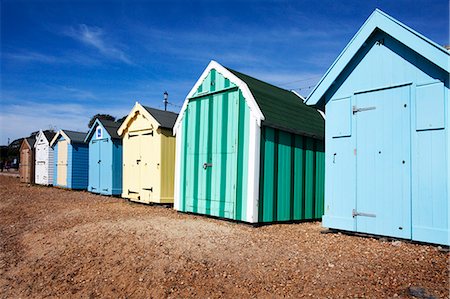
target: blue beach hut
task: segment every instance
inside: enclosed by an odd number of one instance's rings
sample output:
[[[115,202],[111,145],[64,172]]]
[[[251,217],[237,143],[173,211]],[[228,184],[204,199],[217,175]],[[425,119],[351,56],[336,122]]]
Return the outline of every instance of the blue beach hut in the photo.
[[[78,189],[82,190],[87,188],[88,180],[88,144],[84,142],[87,133],[64,130],[59,130],[52,140],[50,145],[54,150],[54,174],[53,185],[56,186],[71,189]]]
[[[89,176],[88,191],[108,195],[120,195],[122,192],[122,141],[117,133],[120,123],[106,120],[102,120],[97,118],[92,126],[85,139],[89,146]]]
[[[306,102],[326,112],[325,203],[323,226],[330,228],[413,240],[431,243],[449,245],[449,215],[450,143],[448,121],[450,113],[449,96],[449,76],[450,56],[447,50],[383,12],[375,10],[338,57],[308,97]]]

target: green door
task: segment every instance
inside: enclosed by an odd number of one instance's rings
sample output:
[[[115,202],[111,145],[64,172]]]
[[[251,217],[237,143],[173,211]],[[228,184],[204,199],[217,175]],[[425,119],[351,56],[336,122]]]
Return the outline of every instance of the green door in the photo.
[[[190,101],[187,111],[187,127],[186,134],[187,148],[185,164],[186,169],[184,178],[185,198],[185,211],[229,218],[235,218],[236,198],[237,161],[238,113],[238,91],[233,93],[221,93],[197,98]]]

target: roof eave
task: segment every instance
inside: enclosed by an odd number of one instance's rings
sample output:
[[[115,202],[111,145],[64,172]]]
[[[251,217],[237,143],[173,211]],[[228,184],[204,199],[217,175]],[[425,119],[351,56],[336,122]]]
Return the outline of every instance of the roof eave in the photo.
[[[361,48],[373,32],[378,29],[392,36],[408,47],[429,60],[441,68],[448,71],[450,53],[442,47],[385,13],[378,9],[376,9],[365,22],[339,55],[324,75],[319,81],[306,99],[306,104],[318,107],[324,106],[324,97],[326,93],[335,81],[341,72]]]
[[[212,59],[192,88],[186,97],[174,125],[173,130],[173,134],[176,135],[178,129],[181,123],[190,98],[194,95],[198,88],[202,83],[208,75],[213,68],[239,87],[247,101],[248,104],[251,111],[255,116],[258,124],[260,127],[261,123],[265,118],[262,112],[249,88],[246,83],[231,72],[226,68]]]

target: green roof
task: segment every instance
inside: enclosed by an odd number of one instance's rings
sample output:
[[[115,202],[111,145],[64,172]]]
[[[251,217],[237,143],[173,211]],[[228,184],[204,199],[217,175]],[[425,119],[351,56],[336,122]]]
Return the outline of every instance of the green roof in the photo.
[[[315,109],[304,104],[300,97],[292,92],[275,86],[228,68],[227,69],[240,79],[245,82],[253,95],[265,118],[263,125],[291,132],[302,135],[323,139],[325,132],[325,123],[321,114]]]

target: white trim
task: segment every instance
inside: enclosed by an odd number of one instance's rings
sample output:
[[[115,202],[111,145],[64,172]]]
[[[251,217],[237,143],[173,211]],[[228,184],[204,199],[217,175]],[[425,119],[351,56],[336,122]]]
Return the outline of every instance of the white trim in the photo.
[[[141,106],[137,100],[135,103],[135,104],[128,115],[127,115],[126,119],[122,122],[121,126],[118,128],[117,132],[119,136],[122,136],[123,132],[127,127],[128,124],[130,120],[139,109],[139,106]]]
[[[232,73],[227,69],[212,59],[211,61],[186,97],[182,107],[179,113],[173,129],[173,134],[176,135],[179,127],[181,126],[182,120],[190,98],[194,95],[200,85],[201,85],[212,69],[214,69],[228,79],[233,83],[236,84],[241,91],[249,107],[251,113],[255,116],[258,126],[261,126],[261,121],[265,119],[265,118],[255,99],[247,85],[247,84]]]
[[[306,100],[305,97],[304,97],[296,91],[294,90],[289,90],[301,99],[304,104]]]
[[[257,122],[257,119],[250,115],[249,134],[250,137],[249,142],[248,169],[247,196],[247,210],[246,221],[252,223],[258,222],[259,181],[260,161],[260,143],[261,129]]]
[[[35,136],[36,140],[36,141],[33,147],[36,148],[41,137],[40,137],[43,133],[42,129],[38,131],[40,132]],[[44,137],[47,142],[47,146],[49,142],[46,138],[44,134],[44,136]]]
[[[176,210],[180,210],[180,194],[181,166],[181,158],[182,160],[181,153],[182,153],[181,146],[183,136],[182,135],[182,130],[180,130],[180,132],[175,136],[176,140],[176,144],[175,165],[175,173],[174,180],[175,178],[174,187],[174,209]]]
[[[65,134],[63,130],[59,130],[55,135],[50,144],[50,146],[53,146],[56,142],[60,135],[64,137],[64,139],[68,141],[70,144],[71,142],[71,141],[69,137]]]
[[[326,117],[326,116],[324,112],[319,109],[316,109],[320,114],[323,118],[325,121]]]
[[[147,109],[144,108],[140,103],[136,101],[136,102],[132,109],[120,126],[117,131],[118,135],[122,137],[126,128],[128,127],[130,120],[134,117],[137,112],[140,112],[144,117],[145,118],[153,120],[160,127],[161,124],[149,113]]]

